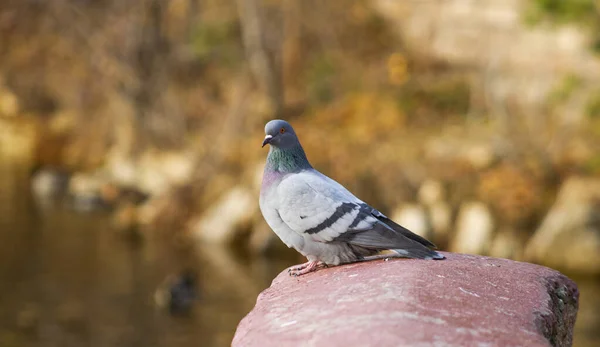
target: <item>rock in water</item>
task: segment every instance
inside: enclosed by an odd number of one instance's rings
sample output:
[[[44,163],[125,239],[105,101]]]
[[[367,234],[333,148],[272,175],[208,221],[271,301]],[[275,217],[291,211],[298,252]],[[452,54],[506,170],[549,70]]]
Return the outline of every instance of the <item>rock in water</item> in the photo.
[[[489,251],[489,255],[494,257],[505,258],[516,260],[523,260],[523,253],[524,245],[523,238],[519,236],[520,232],[508,229],[510,230],[502,230],[498,232],[495,236]],[[525,234],[525,232],[521,232],[521,234]]]
[[[581,273],[594,274],[600,274],[600,180],[595,178],[584,178],[576,177],[568,180],[563,184],[555,203],[530,241],[526,248],[526,259],[538,262],[553,267]]]
[[[250,189],[241,186],[233,188],[228,192],[198,219],[190,223],[190,229],[192,234],[200,240],[205,242],[219,244],[227,244],[235,241],[237,237],[248,229],[252,222],[252,219],[258,208],[255,201],[255,197]]]
[[[59,170],[49,169],[35,168],[32,173],[31,180],[31,190],[32,194],[36,200],[43,205],[45,205],[60,197],[66,190],[69,180],[68,174]]]
[[[395,220],[399,224],[410,230],[414,233],[422,237],[427,238],[431,238],[431,226],[424,208],[417,204],[407,204],[402,206],[392,214],[392,220]]]
[[[490,245],[493,234],[494,225],[491,213],[486,205],[480,202],[470,202],[462,205],[457,219],[457,231],[450,249],[455,252],[475,254],[483,254],[487,252]]]
[[[101,192],[104,185],[108,183],[108,178],[104,175],[100,173],[84,174],[86,173],[79,173],[72,176],[69,182],[68,192],[71,199],[72,207],[76,210],[82,212],[87,212],[106,207],[105,201],[103,201]]]
[[[445,253],[447,261],[437,262],[399,259],[351,264],[313,273],[299,278],[290,278],[285,271],[274,280],[271,286],[259,296],[256,306],[239,324],[232,345],[249,347],[290,346],[533,346],[569,346],[572,342],[572,334],[578,307],[579,294],[575,283],[555,270],[531,264],[487,257]]]
[[[445,193],[443,185],[440,181],[432,180],[431,179],[424,182],[421,186],[418,193],[418,199],[421,204],[428,206],[445,201]]]
[[[452,221],[452,212],[451,208],[449,204],[445,202],[440,202],[432,205],[428,207],[429,217],[430,221],[433,232],[434,238],[438,243],[443,243],[447,242],[448,237],[448,233],[450,232]]]

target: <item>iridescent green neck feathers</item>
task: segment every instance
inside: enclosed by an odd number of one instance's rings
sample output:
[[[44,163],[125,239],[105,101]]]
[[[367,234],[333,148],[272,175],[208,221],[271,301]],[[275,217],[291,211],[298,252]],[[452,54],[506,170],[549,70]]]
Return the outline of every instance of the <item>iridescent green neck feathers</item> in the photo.
[[[271,146],[267,159],[266,166],[267,169],[273,171],[277,171],[286,173],[299,172],[299,171],[312,168],[308,160],[302,147],[299,145],[287,148],[280,148]]]

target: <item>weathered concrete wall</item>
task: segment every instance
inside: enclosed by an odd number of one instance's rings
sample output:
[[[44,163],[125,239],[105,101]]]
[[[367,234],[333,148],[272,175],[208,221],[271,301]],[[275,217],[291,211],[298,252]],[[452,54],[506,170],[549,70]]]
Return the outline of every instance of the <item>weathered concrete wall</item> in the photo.
[[[296,278],[289,277],[286,270],[260,295],[254,309],[240,322],[232,346],[391,346],[414,345],[463,346],[480,344],[490,346],[525,346],[570,345],[578,306],[578,291],[575,283],[558,272],[542,266],[502,259],[446,253],[448,259],[444,261],[407,260],[401,259],[354,264],[326,269]]]

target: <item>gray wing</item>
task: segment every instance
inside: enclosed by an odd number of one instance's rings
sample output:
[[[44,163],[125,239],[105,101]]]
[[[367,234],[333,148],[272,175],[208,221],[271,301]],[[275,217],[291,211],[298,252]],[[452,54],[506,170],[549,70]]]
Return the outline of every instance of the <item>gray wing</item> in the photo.
[[[307,170],[296,174],[290,175],[281,182],[278,188],[278,194],[280,198],[280,207],[278,211],[282,219],[287,225],[291,229],[307,238],[320,242],[346,242],[360,247],[377,250],[391,249],[416,250],[423,251],[431,256],[429,249],[435,247],[432,243],[397,224],[375,209],[363,202],[338,183],[314,170]]]
[[[313,170],[307,170],[299,173],[290,175],[281,181],[277,188],[279,200],[278,211],[281,218],[289,228],[309,239],[320,242],[328,242],[332,241],[350,228],[359,212],[358,207],[361,201],[337,183],[333,184],[321,174]]]

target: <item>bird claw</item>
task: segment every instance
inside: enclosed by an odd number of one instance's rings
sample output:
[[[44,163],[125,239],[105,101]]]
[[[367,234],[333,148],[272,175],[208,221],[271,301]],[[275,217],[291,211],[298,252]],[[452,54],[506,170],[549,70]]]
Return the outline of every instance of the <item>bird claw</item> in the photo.
[[[327,264],[323,263],[319,261],[310,261],[296,266],[294,266],[288,269],[288,272],[290,276],[297,277],[314,271],[322,267],[328,267]]]

